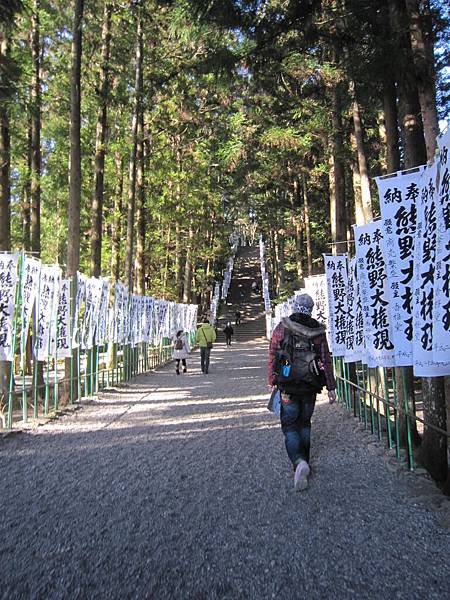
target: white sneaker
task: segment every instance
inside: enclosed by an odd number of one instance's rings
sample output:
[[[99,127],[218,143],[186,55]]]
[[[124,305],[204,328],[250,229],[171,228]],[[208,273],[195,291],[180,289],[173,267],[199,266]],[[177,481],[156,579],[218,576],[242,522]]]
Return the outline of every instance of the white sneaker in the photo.
[[[310,468],[308,464],[305,460],[301,460],[298,464],[295,471],[294,478],[294,487],[295,491],[302,491],[306,489],[308,485],[308,477],[310,473]]]

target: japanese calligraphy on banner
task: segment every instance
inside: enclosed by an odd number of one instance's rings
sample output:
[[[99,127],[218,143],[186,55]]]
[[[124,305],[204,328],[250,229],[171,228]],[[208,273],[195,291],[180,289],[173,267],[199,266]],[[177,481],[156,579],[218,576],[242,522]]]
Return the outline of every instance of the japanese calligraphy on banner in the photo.
[[[21,357],[23,360],[31,317],[39,286],[41,266],[41,261],[31,257],[24,257],[21,293],[22,303],[22,330],[20,342],[20,349]]]
[[[94,277],[87,278],[86,286],[85,307],[85,312],[81,329],[81,347],[84,349],[91,349],[93,345],[94,331],[96,326],[100,304],[103,281]]]
[[[392,328],[392,340],[394,345],[395,361],[396,366],[407,366],[413,364],[413,286],[414,246],[417,210],[416,203],[419,193],[419,182],[424,169],[423,165],[412,171],[404,173],[400,172],[381,178],[376,179],[379,191],[383,233],[381,244],[386,264],[387,288],[390,309]]]
[[[106,341],[108,325],[108,312],[109,302],[110,286],[109,282],[107,278],[102,278],[102,284],[97,324],[95,331],[95,345],[103,345]]]
[[[445,133],[437,139],[439,150],[439,174],[437,194],[437,209],[438,221],[435,270],[435,281],[433,315],[434,326],[433,331],[433,360],[437,362],[448,362],[450,355],[450,126]]]
[[[40,287],[39,292],[37,308],[37,320],[36,337],[34,347],[34,355],[37,361],[44,361],[50,356],[54,357],[56,349],[56,336],[57,314],[58,301],[61,273],[61,268],[57,265],[43,265],[41,269]]]
[[[438,224],[436,179],[437,175],[437,160],[425,170],[421,180],[419,197],[417,203],[417,218],[414,271],[413,347],[413,360],[414,374],[418,376],[437,376],[450,374],[450,362],[435,362],[433,355],[433,333],[435,321],[433,317],[436,249]]]
[[[383,235],[380,221],[359,226],[354,226],[354,230],[357,264],[356,262],[357,273],[360,289],[364,328],[364,336],[366,351],[365,358],[369,367],[383,366],[388,367],[395,365],[394,345],[392,341],[392,332],[390,318],[387,284],[386,266],[381,247]]]
[[[71,356],[71,343],[70,320],[70,279],[63,279],[62,278],[59,293],[57,320],[57,348],[56,350],[58,358],[67,358]]]
[[[114,316],[114,322],[113,341],[116,343],[124,343],[125,314],[127,302],[127,291],[123,284],[118,281],[115,285],[114,292],[115,295],[113,312]]]
[[[312,297],[314,304],[312,316],[314,318],[328,327],[328,301],[327,282],[325,273],[319,275],[315,275],[305,278],[305,292]]]
[[[347,300],[347,326],[344,358],[345,362],[355,362],[360,361],[365,362],[364,331],[362,305],[356,271],[356,257],[350,260],[348,271]]]
[[[345,350],[345,345],[347,314],[347,303],[346,299],[347,281],[347,260],[346,256],[338,256],[324,255],[325,271],[327,283],[329,310],[329,327],[330,343],[332,352],[335,357],[344,356]]]
[[[13,328],[16,288],[18,281],[18,275],[17,271],[18,263],[18,254],[0,253],[0,360],[7,361],[12,361],[13,355],[13,350],[12,346],[13,338]]]
[[[76,294],[74,316],[72,326],[72,348],[76,348],[79,346],[80,340],[79,315],[80,317],[81,306],[84,301],[86,293],[86,285],[87,277],[81,273],[77,273],[77,290]]]

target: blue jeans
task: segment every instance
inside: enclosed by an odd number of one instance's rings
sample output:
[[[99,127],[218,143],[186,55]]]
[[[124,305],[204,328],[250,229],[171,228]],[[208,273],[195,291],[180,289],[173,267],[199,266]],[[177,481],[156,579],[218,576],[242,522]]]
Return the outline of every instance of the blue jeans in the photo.
[[[210,360],[210,355],[211,349],[206,347],[200,347],[201,365],[201,371],[207,374],[208,373]]]
[[[311,418],[313,414],[316,398],[316,393],[307,392],[297,395],[291,394],[287,395],[283,394],[282,397],[280,419],[282,431],[284,435],[287,453],[294,467],[302,460],[306,460],[309,464],[310,454],[310,446]],[[282,399],[287,399],[287,403]]]

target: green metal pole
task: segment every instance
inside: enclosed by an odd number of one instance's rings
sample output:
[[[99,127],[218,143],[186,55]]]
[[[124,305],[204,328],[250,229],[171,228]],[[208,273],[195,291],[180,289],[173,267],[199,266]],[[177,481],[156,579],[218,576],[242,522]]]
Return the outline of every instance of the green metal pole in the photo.
[[[357,383],[358,395],[358,416],[360,423],[362,419],[361,396],[362,398],[361,389],[361,385],[360,380],[359,371],[357,363],[355,363],[355,371]]]
[[[391,420],[389,401],[389,390],[387,374],[387,369],[383,368],[384,385],[385,397],[385,413],[386,425],[388,440],[389,447],[391,450],[392,446]]]
[[[404,393],[404,407],[406,420],[407,436],[407,445],[409,464],[410,470],[414,470],[414,465],[413,456],[411,435],[410,426],[410,420],[408,404],[407,397],[406,393]],[[403,386],[403,390],[406,390],[406,386],[405,371],[403,368],[402,370]]]
[[[393,367],[392,372],[392,389],[393,393],[394,413],[395,430],[396,450],[396,456],[399,461],[401,457],[400,446],[400,433],[399,429],[398,406],[398,401],[396,389],[396,381],[395,370]]]
[[[364,404],[363,405],[363,416],[365,428],[367,428],[367,421],[368,423],[367,414],[367,393],[368,385],[366,373],[366,365],[364,365],[365,364],[361,362],[361,370],[363,382],[363,386],[364,392],[362,396]]]
[[[380,440],[382,439],[381,428],[380,401],[379,403],[379,400],[380,393],[379,388],[379,376],[378,371],[379,367],[378,366],[375,370],[375,375],[376,393],[377,419],[378,439]]]

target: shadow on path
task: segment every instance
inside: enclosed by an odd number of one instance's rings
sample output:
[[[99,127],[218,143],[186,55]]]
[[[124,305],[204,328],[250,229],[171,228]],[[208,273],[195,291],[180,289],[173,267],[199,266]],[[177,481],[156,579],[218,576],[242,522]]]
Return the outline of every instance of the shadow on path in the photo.
[[[124,389],[109,390],[80,411],[23,436],[5,440],[0,447],[1,507],[1,598],[231,598],[318,598],[448,598],[450,535],[439,526],[436,516],[411,497],[409,480],[390,472],[369,435],[356,430],[354,420],[319,398],[314,416],[312,461],[314,474],[306,492],[294,494],[291,473],[277,419],[266,410],[267,394],[265,378],[266,346],[249,343],[214,347],[209,376],[200,373],[198,352],[189,357],[187,375],[176,376],[172,365],[138,379]]]

